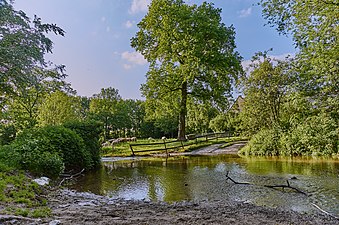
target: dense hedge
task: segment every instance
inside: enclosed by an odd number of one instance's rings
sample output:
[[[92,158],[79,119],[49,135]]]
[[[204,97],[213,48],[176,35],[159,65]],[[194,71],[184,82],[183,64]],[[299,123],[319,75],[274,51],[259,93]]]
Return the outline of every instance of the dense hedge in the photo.
[[[311,116],[300,122],[293,124],[289,129],[284,131],[278,128],[270,129],[263,129],[253,136],[247,145],[240,152],[240,154],[247,155],[257,155],[261,156],[266,155],[300,156],[308,155],[317,156],[339,156],[339,124],[332,118],[325,114],[318,114],[320,115]]]
[[[100,164],[100,152],[101,146],[99,140],[100,134],[103,132],[101,123],[94,121],[76,121],[72,122],[69,122],[63,125],[66,127],[74,131],[83,139],[85,146],[86,151],[90,153],[91,159],[91,167],[98,167]]]
[[[65,170],[74,172],[83,169],[90,169],[93,163],[91,161],[91,154],[86,149],[83,139],[73,131],[62,126],[47,126],[42,128],[37,128],[26,130],[18,136],[12,144],[8,146],[3,146],[0,150],[0,160],[2,161],[9,162],[7,164],[16,168],[27,170],[37,175],[45,175],[51,177],[56,177]]]

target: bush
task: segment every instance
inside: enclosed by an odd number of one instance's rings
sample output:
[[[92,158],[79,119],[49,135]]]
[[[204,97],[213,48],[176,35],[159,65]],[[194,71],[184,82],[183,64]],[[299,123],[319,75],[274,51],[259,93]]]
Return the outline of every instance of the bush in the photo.
[[[296,124],[292,124],[289,129],[284,132],[280,129],[265,129],[260,131],[252,137],[248,144],[242,149],[240,150],[240,154],[249,155],[273,155],[296,156],[334,156],[339,154],[339,127],[335,120],[329,116],[323,113],[322,114],[307,117],[304,121]]]
[[[247,155],[268,156],[272,156],[279,155],[280,143],[279,144],[280,133],[280,129],[276,128],[274,129],[264,129],[260,131],[252,137],[246,146],[239,151],[239,154]]]
[[[302,123],[298,124],[292,128],[289,132],[284,134],[281,140],[282,145],[284,148],[284,153],[288,155],[301,155],[328,156],[338,154],[339,128],[334,119],[322,113],[316,116],[312,116],[307,118]]]
[[[46,127],[27,130],[19,135],[18,136],[11,146],[15,151],[18,163],[22,169],[27,169],[34,173],[41,175],[57,176],[64,170],[79,170],[83,168],[88,169],[91,167],[91,156],[85,149],[84,143],[81,137],[71,130],[61,126],[46,126]]]
[[[14,126],[15,125],[6,125],[0,124],[0,145],[6,145],[12,142],[15,138],[16,134],[16,130]]]
[[[101,146],[99,141],[100,135],[103,132],[101,123],[94,121],[72,121],[74,122],[69,122],[64,124],[65,127],[70,129],[77,133],[83,140],[84,142],[86,151],[90,154],[91,158],[91,165],[92,167],[96,167],[100,165],[101,160],[100,156],[100,152]]]

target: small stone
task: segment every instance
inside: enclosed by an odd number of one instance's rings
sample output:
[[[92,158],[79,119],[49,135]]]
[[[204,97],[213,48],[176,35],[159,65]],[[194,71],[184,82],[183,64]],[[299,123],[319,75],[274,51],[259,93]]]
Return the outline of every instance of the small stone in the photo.
[[[59,220],[54,220],[50,222],[49,225],[57,225],[61,224],[61,221]]]
[[[41,186],[48,185],[49,184],[49,180],[51,180],[47,177],[42,177],[32,180],[37,183],[37,184]]]

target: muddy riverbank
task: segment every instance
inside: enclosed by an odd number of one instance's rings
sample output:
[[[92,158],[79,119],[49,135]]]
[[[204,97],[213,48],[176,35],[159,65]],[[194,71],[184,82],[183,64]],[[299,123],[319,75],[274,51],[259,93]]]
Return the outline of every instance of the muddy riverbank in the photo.
[[[296,212],[283,210],[278,208],[274,209],[256,206],[249,203],[241,202],[220,202],[216,201],[210,202],[180,202],[174,203],[138,201],[114,200],[109,198],[88,193],[82,193],[65,190],[60,190],[55,192],[50,193],[48,206],[52,209],[52,217],[41,219],[9,218],[7,220],[1,219],[1,224],[86,224],[90,225],[99,224],[252,224],[250,225],[259,224],[339,224],[339,220],[332,217],[321,214],[301,214]]]

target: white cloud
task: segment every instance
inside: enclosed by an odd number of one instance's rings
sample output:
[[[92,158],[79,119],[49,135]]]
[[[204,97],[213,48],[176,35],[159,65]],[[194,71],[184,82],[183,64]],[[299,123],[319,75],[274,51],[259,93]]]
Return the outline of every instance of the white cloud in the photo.
[[[121,54],[122,59],[124,59],[133,64],[139,65],[143,65],[147,64],[147,60],[145,60],[145,59],[140,53],[136,52],[130,52],[126,51]]]
[[[106,21],[106,17],[102,16],[104,17],[101,17],[101,21],[104,22]]]
[[[133,0],[132,3],[131,8],[130,6],[129,13],[131,14],[135,14],[141,12],[147,12],[148,10],[148,6],[151,2],[151,0]]]
[[[250,16],[252,13],[252,7],[247,8],[249,9],[244,9],[239,12],[237,13],[239,13],[239,17],[242,18],[244,18]]]
[[[110,32],[111,29],[110,26],[107,26],[106,28],[106,32]]]
[[[135,21],[131,21],[129,20],[125,22],[125,26],[126,28],[130,28],[134,25]]]
[[[128,64],[123,64],[123,68],[126,70],[128,70],[132,68],[132,65]]]

